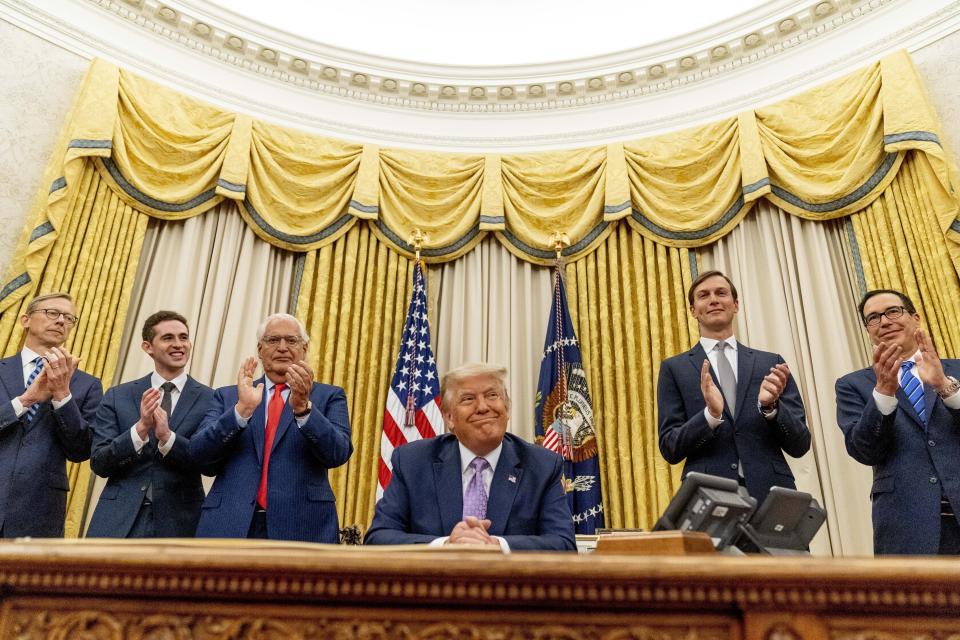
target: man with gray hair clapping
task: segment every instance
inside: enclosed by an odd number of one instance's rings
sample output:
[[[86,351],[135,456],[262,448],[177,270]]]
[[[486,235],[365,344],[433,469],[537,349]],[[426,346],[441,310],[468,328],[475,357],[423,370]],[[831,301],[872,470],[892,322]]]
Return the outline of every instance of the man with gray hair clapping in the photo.
[[[208,464],[205,473],[218,476],[202,505],[197,537],[260,538],[337,543],[339,530],[335,499],[327,477],[328,469],[343,465],[353,451],[345,392],[341,388],[313,382],[313,373],[305,359],[309,340],[302,322],[288,314],[273,314],[264,320],[257,332],[257,351],[265,375],[254,381],[257,358],[247,358],[239,369],[237,385],[217,389],[203,425],[190,443],[193,457]]]

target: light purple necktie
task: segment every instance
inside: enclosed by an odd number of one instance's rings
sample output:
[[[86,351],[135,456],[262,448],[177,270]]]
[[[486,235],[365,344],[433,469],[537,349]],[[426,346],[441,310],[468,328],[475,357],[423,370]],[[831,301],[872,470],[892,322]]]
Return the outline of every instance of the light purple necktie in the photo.
[[[482,472],[490,466],[486,459],[479,457],[475,457],[470,463],[470,467],[474,468],[474,474],[468,484],[464,493],[463,502],[463,517],[474,516],[481,520],[485,518],[486,514],[488,498],[487,492],[483,483]]]

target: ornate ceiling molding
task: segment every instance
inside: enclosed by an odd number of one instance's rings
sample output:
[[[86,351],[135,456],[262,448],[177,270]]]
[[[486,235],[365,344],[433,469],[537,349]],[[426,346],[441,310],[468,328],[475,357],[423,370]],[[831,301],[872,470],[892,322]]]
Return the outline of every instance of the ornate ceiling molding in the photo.
[[[807,0],[771,3],[775,6],[752,12],[749,19],[722,33],[714,29],[657,45],[579,61],[497,68],[439,66],[398,61],[325,47],[273,32],[263,25],[236,24],[223,14],[193,8],[187,3],[162,2],[158,0],[86,0],[144,30],[226,64],[236,66],[275,82],[282,82],[332,96],[388,106],[392,108],[465,113],[507,113],[576,108],[638,98],[683,87],[734,72],[748,65],[763,63],[783,51],[813,41],[863,19],[897,0]]]
[[[522,150],[582,146],[647,135],[721,118],[825,81],[901,47],[917,47],[960,28],[960,3],[943,0],[779,0],[728,23],[655,45],[587,59],[538,65],[494,67],[452,67],[393,60],[319,45],[239,18],[201,1],[117,0],[0,0],[0,16],[83,56],[102,56],[134,71],[211,102],[280,123],[351,139],[425,148]]]

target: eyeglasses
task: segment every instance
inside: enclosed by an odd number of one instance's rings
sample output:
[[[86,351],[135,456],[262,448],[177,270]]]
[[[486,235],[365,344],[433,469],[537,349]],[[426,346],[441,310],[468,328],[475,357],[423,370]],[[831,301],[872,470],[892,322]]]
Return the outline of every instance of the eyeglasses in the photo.
[[[284,341],[288,347],[296,347],[305,343],[306,341],[302,338],[298,336],[282,336],[268,335],[261,338],[261,342],[271,347],[277,347],[281,341]]]
[[[881,317],[885,316],[888,320],[895,320],[903,316],[907,309],[902,306],[895,306],[887,309],[881,313],[873,313],[867,316],[864,320],[864,325],[868,327],[877,326],[881,321]]]
[[[29,313],[43,313],[50,321],[55,321],[62,317],[64,322],[67,326],[71,326],[75,325],[79,318],[71,313],[63,312],[56,309],[44,308],[40,309],[35,309]]]

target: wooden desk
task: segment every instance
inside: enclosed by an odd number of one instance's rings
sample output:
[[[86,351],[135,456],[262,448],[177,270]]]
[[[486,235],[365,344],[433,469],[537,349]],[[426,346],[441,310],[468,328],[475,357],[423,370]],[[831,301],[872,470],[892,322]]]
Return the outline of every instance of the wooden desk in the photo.
[[[604,555],[443,552],[238,542],[149,544],[61,542],[0,542],[0,640],[55,640],[277,640],[282,639],[527,640],[944,640],[960,632],[960,560],[916,559],[784,559],[708,557],[639,557]]]

